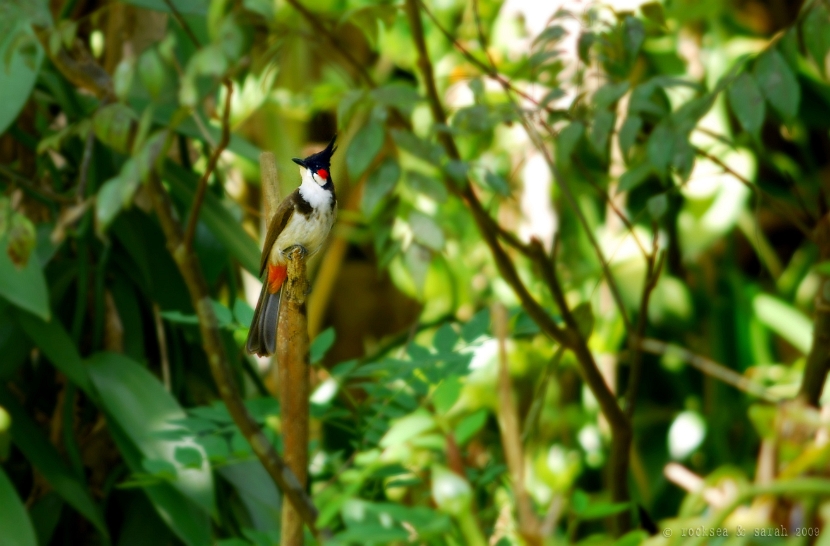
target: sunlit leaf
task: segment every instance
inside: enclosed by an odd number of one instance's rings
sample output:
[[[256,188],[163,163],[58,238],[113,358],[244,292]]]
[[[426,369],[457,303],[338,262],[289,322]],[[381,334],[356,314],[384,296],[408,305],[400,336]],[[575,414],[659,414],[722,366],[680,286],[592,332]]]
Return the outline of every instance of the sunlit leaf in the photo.
[[[777,298],[764,294],[758,294],[753,301],[753,308],[759,320],[786,340],[804,354],[808,354],[811,346],[813,330],[813,324],[804,314],[789,304]]]
[[[436,222],[429,216],[417,210],[414,210],[409,214],[408,221],[414,237],[416,241],[433,250],[440,251],[443,249],[445,240],[443,232]]]
[[[172,428],[171,420],[186,418],[186,414],[157,378],[150,374],[148,370],[122,355],[111,353],[99,353],[89,359],[86,366],[99,397],[110,418],[116,421],[147,460],[167,461],[176,470],[176,476],[170,483],[209,514],[215,513],[213,482],[210,470],[205,463],[199,468],[187,468],[177,462],[175,456],[176,450],[182,447],[201,449],[193,440],[169,441],[154,436],[152,432]]]

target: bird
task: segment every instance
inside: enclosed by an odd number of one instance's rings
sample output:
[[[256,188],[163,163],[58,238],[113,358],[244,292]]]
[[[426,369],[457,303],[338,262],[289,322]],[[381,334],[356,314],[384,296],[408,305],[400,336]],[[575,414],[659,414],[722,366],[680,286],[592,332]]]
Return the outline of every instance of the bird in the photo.
[[[330,170],[331,157],[336,150],[336,134],[324,149],[303,159],[295,158],[291,160],[300,166],[301,184],[293,193],[283,200],[270,221],[260,261],[260,278],[267,272],[250,327],[246,343],[247,352],[261,357],[273,355],[276,350],[276,334],[279,311],[280,292],[287,275],[287,252],[294,247],[300,246],[308,257],[318,252],[325,242],[336,218],[337,210],[337,200]]]

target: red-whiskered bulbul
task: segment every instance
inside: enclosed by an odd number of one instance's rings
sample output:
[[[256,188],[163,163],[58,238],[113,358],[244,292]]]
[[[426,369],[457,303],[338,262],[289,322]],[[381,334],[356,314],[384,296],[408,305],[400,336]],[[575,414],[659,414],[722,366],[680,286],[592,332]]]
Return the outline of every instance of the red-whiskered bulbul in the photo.
[[[309,256],[319,251],[326,239],[336,218],[336,195],[330,172],[330,159],[335,150],[336,134],[325,149],[304,159],[293,158],[300,167],[302,183],[291,195],[284,199],[271,219],[261,257],[260,276],[267,272],[248,335],[246,346],[247,352],[267,357],[276,351],[276,334],[279,311],[280,290],[287,276],[286,252],[294,246],[301,246]]]

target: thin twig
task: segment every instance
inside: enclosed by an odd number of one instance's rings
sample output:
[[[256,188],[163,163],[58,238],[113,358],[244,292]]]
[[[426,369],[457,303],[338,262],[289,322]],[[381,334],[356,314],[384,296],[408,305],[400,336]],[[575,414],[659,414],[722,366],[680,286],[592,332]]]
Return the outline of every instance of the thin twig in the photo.
[[[649,338],[644,338],[639,340],[637,344],[641,350],[658,356],[669,355],[674,356],[702,372],[740,390],[769,402],[777,402],[781,399],[771,394],[762,386],[734,371],[706,357],[694,353],[680,346]]]
[[[79,203],[83,201],[85,197],[89,168],[91,161],[94,144],[95,136],[94,132],[90,129],[85,142],[79,173],[76,199]]]
[[[486,76],[496,81],[506,90],[512,91],[550,114],[557,113],[554,109],[546,105],[543,105],[537,100],[525,92],[517,88],[508,80],[499,74],[494,66],[489,66],[478,59],[468,50],[450,33],[442,26],[422,0],[418,0],[420,7],[453,46],[470,62],[484,72]],[[489,61],[492,63],[492,59],[487,52]]]
[[[635,341],[643,338],[648,320],[648,309],[650,298],[657,284],[664,261],[665,254],[659,252],[658,243],[658,232],[656,224],[653,229],[652,251],[647,258],[647,270],[642,291],[635,337],[630,338],[629,345],[631,352],[631,360],[629,368],[629,376],[624,405],[624,411],[630,420],[633,414],[642,371],[642,351]]]
[[[160,309],[158,303],[153,303],[153,313],[159,349],[160,360],[161,364],[162,378],[165,389],[170,393],[172,388],[170,366],[165,332]]]
[[[375,81],[369,73],[365,64],[358,61],[351,53],[348,47],[343,46],[338,39],[329,28],[327,24],[320,20],[317,16],[296,0],[288,0],[288,3],[303,15],[312,25],[315,31],[320,33],[331,43],[333,50],[341,54],[357,71],[360,76],[369,87],[376,87]]]
[[[226,88],[225,107],[222,117],[222,131],[221,138],[218,144],[214,149],[210,157],[206,168],[201,178],[197,187],[183,241],[186,249],[191,249],[199,214],[200,208],[203,202],[210,176],[214,172],[220,156],[230,142],[230,125],[229,118],[232,92],[233,88],[232,82],[227,78],[222,81]]]
[[[721,167],[724,171],[732,176],[753,192],[758,194],[763,197],[798,229],[809,240],[813,239],[812,231],[796,216],[781,205],[777,199],[733,169],[719,158],[700,148],[694,147],[694,152]]]
[[[163,0],[168,7],[171,13],[193,44],[197,49],[201,48],[201,44],[193,31],[187,22],[185,21],[177,7],[173,4],[172,0]]]
[[[524,455],[520,432],[520,424],[512,390],[512,383],[509,371],[506,345],[507,333],[507,312],[503,304],[497,303],[492,308],[493,330],[499,344],[498,420],[505,457],[513,484],[513,489],[516,502],[520,534],[529,545],[542,545],[539,529],[541,525],[533,509],[532,502],[525,488],[524,481]]]

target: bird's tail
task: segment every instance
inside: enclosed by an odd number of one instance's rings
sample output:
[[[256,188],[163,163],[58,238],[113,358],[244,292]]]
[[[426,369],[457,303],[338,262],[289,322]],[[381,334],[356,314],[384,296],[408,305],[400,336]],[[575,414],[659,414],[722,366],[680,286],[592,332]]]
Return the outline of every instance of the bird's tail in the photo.
[[[261,357],[273,355],[276,350],[276,336],[279,313],[281,288],[285,277],[286,270],[285,265],[281,267],[270,265],[268,279],[263,285],[255,310],[254,316],[250,327],[246,345],[247,352]]]

